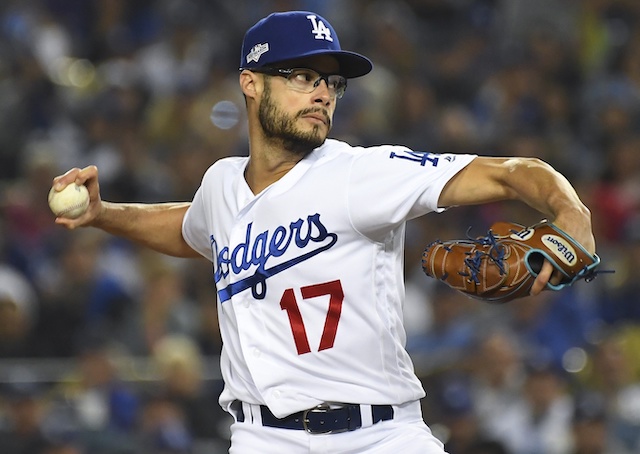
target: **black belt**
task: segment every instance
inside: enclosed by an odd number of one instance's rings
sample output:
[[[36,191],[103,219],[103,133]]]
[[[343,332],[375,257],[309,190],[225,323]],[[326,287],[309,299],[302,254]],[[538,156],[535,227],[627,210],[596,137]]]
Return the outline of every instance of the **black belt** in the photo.
[[[312,434],[325,434],[352,431],[362,427],[361,407],[357,404],[341,404],[336,408],[327,404],[323,404],[316,407],[289,415],[283,418],[278,418],[265,406],[261,405],[260,409],[263,426],[278,428],[298,430],[304,430]],[[394,411],[392,405],[371,405],[372,424],[382,421],[393,419]],[[237,422],[244,422],[245,418],[241,401],[233,401],[232,408],[236,413]]]

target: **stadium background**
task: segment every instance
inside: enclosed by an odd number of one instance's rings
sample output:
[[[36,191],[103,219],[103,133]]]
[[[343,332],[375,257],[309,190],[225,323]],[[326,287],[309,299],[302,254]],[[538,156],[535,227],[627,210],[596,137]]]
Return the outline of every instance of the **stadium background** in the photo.
[[[492,453],[534,454],[579,453],[583,444],[614,454],[640,453],[640,103],[640,3],[634,0],[540,0],[268,1],[234,0],[3,0],[0,13],[0,452],[16,454],[226,453],[229,419],[215,403],[220,389],[217,357],[220,347],[209,264],[165,258],[89,228],[68,232],[56,226],[45,202],[52,177],[74,166],[99,165],[103,199],[148,202],[191,199],[206,168],[219,157],[247,154],[244,106],[236,81],[242,33],[271,10],[306,9],[321,13],[338,30],[342,45],[373,58],[376,70],[363,79],[353,80],[338,107],[333,136],[364,145],[395,142],[418,150],[543,157],[570,179],[593,212],[599,252],[611,274],[564,291],[497,307],[469,300],[427,280],[418,266],[422,249],[430,240],[483,232],[495,219],[534,223],[540,216],[517,204],[505,203],[453,210],[409,223],[407,242],[407,343],[428,394],[424,404],[425,419],[453,454]]]

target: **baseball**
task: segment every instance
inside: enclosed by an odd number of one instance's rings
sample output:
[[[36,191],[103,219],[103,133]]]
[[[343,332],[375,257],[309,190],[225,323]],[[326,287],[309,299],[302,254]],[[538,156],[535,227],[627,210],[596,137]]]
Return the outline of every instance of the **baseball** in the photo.
[[[56,216],[74,219],[82,215],[88,209],[90,198],[86,186],[82,185],[78,185],[72,182],[60,191],[56,191],[52,186],[48,196],[48,201],[50,209]]]

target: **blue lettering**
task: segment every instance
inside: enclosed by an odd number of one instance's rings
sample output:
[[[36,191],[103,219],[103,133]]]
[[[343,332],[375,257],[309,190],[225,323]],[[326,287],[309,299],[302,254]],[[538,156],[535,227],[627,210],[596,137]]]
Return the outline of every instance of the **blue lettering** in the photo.
[[[235,247],[231,255],[231,263],[233,272],[237,274],[242,270],[248,269],[251,264],[247,262],[248,246],[250,241],[250,237],[252,225],[251,222],[247,227],[245,239],[245,243],[241,243]],[[241,251],[242,253],[241,260],[238,264],[237,258]]]
[[[329,234],[326,228],[319,218],[320,216],[319,214],[315,214],[313,215],[308,217],[309,222],[310,224],[312,223],[317,227],[318,231],[318,237],[314,240],[322,239],[326,238]]]
[[[432,154],[434,153],[415,151],[404,150],[399,152],[391,152],[389,157],[392,159],[394,158],[403,159],[411,161],[420,163],[421,166],[425,166],[427,162],[431,162],[432,166],[436,167],[438,165],[439,157],[441,155]]]
[[[218,256],[218,265],[221,272],[221,277],[225,277],[228,276],[230,270],[229,269],[230,260],[229,257],[229,251],[228,247],[224,247],[220,252]]]
[[[256,238],[252,249],[252,253],[251,260],[250,264],[256,265],[263,266],[266,255],[266,251],[268,239],[268,230],[259,234]]]
[[[306,232],[302,232],[305,221],[299,219],[290,223],[288,231],[284,226],[277,226],[271,236],[268,230],[260,233],[253,238],[251,234],[252,224],[247,225],[245,240],[235,247],[229,256],[230,249],[227,245],[218,251],[218,246],[213,234],[210,238],[212,251],[217,267],[214,263],[214,279],[216,283],[229,275],[230,269],[235,275],[256,265],[254,274],[231,284],[218,291],[221,302],[228,301],[233,295],[250,288],[255,299],[263,299],[266,294],[266,282],[268,278],[300,263],[332,247],[337,241],[337,234],[329,232],[320,219],[320,215],[316,214],[307,216],[306,223]],[[282,256],[293,243],[300,250],[301,254],[286,261],[267,268],[267,263],[271,257]],[[319,247],[309,250],[308,245],[312,243],[323,243]]]
[[[275,230],[270,242],[269,247],[269,252],[271,256],[277,257],[282,255],[288,248],[290,243],[291,237],[288,237],[288,241],[281,247],[282,243],[287,239],[287,230],[282,226],[278,226]]]
[[[290,230],[292,234],[292,237],[295,236],[295,244],[300,248],[305,247],[308,242],[308,237],[304,241],[301,237],[300,232],[303,222],[301,218],[298,220],[290,224]]]

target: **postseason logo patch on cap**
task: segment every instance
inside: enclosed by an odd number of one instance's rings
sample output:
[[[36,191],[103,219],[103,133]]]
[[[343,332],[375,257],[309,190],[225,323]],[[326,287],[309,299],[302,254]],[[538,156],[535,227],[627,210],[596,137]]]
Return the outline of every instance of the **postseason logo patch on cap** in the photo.
[[[263,54],[269,51],[269,43],[264,43],[262,44],[256,44],[251,50],[248,54],[246,58],[246,62],[247,64],[253,61],[257,63]]]

